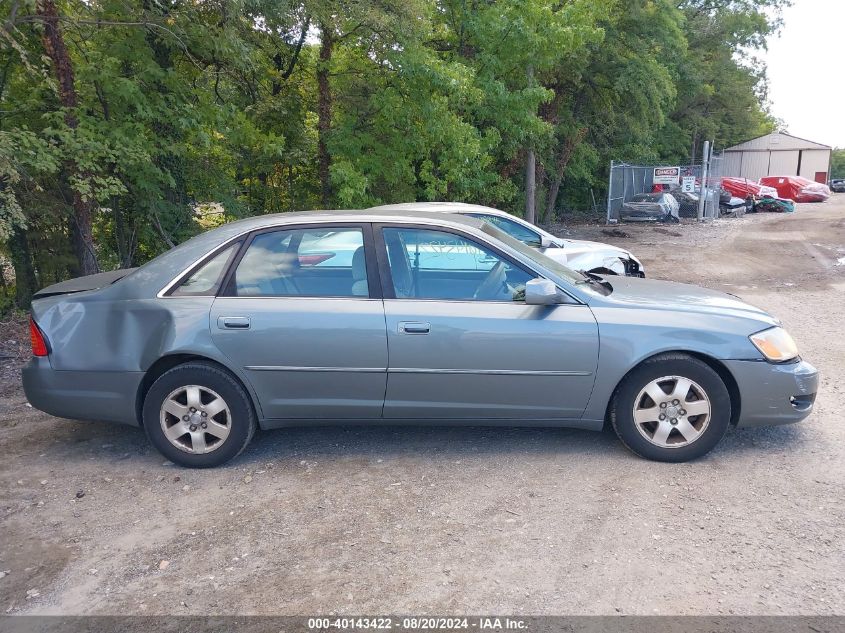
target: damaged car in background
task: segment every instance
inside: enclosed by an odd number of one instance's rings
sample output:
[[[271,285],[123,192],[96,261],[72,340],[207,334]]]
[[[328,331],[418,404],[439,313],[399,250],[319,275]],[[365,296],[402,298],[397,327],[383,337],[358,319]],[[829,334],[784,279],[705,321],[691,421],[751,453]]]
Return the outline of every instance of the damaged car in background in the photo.
[[[768,176],[760,179],[761,185],[774,188],[777,192],[778,197],[790,200],[798,203],[825,202],[831,195],[831,190],[826,184],[820,183],[798,176]]]
[[[717,190],[707,189],[706,196],[708,203],[718,199],[718,207],[721,214],[733,214],[738,215],[751,210],[752,203],[748,200],[733,196],[726,189],[721,188]],[[669,193],[678,200],[680,206],[679,215],[683,218],[697,218],[700,196],[700,192],[690,192],[679,189],[671,189]]]
[[[620,216],[623,221],[636,222],[679,222],[679,217],[680,204],[672,194],[667,192],[654,192],[634,195],[631,200],[623,203],[620,212]]]
[[[737,177],[721,177],[721,187],[727,191],[733,196],[745,199],[763,197],[776,197],[778,194],[776,189],[772,187],[763,185],[749,179]]]
[[[606,243],[557,237],[530,223],[509,213],[489,207],[464,203],[440,202],[415,202],[376,206],[370,210],[448,213],[462,215],[487,221],[512,237],[531,247],[539,249],[546,256],[570,268],[598,274],[623,275],[637,277],[645,277],[645,272],[642,262],[629,251]]]
[[[746,209],[748,213],[767,212],[791,212],[795,210],[794,202],[788,198],[780,197],[778,190],[766,184],[758,183],[745,178],[735,177],[721,177],[722,188],[730,192],[733,197],[745,199]]]

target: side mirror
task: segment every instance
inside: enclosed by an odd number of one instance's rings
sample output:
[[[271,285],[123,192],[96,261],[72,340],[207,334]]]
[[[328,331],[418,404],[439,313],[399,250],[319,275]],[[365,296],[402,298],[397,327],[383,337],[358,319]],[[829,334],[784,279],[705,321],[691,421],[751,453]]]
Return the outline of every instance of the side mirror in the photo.
[[[555,284],[551,280],[540,278],[536,278],[528,281],[525,286],[525,303],[528,305],[555,305],[563,302],[563,296]]]
[[[554,240],[550,237],[545,235],[540,235],[540,248],[547,248],[554,247],[556,244]]]

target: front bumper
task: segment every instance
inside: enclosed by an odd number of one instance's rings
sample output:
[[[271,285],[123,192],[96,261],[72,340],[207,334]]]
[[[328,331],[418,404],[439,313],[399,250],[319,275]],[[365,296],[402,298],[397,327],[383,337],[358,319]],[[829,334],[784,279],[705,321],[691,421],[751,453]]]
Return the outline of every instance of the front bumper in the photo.
[[[737,381],[741,400],[738,426],[745,427],[785,424],[799,422],[811,414],[818,387],[818,371],[810,364],[804,361],[785,364],[774,364],[763,361],[733,360],[724,363]]]
[[[57,371],[52,368],[47,357],[33,357],[22,371],[23,388],[28,401],[32,406],[53,416],[73,419],[115,422],[138,426],[136,398],[144,372],[64,371]]]

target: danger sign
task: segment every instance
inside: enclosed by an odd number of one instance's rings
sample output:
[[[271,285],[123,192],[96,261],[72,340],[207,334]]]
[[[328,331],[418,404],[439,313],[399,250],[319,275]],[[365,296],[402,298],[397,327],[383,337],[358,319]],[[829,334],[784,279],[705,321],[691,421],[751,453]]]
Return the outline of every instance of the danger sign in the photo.
[[[653,184],[673,184],[675,185],[679,184],[680,172],[680,167],[654,167]]]

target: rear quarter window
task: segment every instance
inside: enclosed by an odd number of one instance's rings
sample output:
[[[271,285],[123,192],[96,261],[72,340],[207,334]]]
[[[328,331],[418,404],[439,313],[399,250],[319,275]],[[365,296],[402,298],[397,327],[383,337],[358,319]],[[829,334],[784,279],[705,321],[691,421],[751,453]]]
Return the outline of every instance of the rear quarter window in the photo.
[[[240,246],[240,242],[236,242],[213,256],[185,279],[172,291],[171,296],[211,296],[216,295],[229,264]]]

